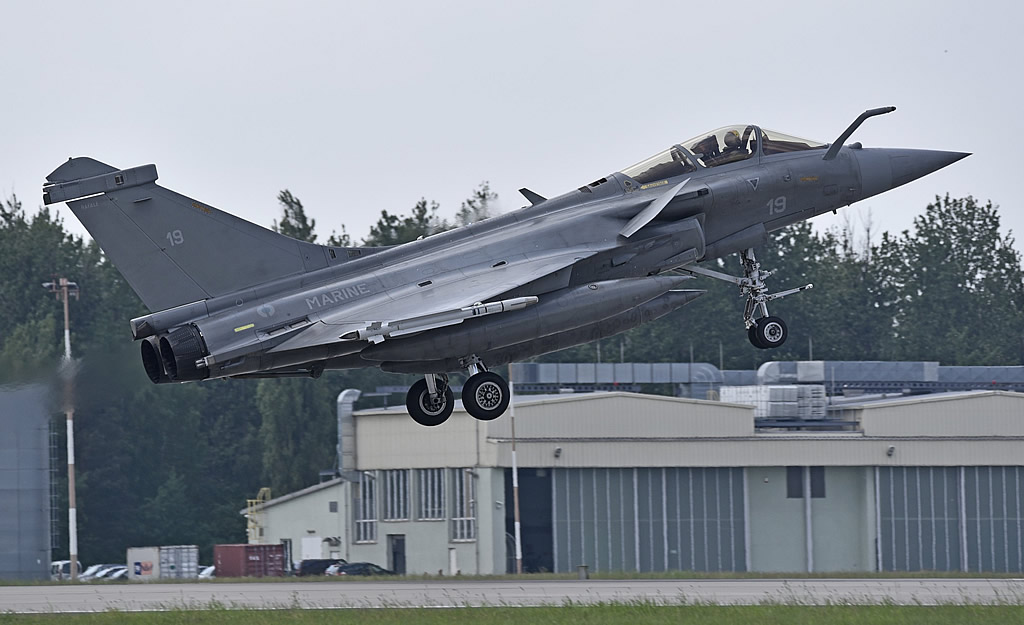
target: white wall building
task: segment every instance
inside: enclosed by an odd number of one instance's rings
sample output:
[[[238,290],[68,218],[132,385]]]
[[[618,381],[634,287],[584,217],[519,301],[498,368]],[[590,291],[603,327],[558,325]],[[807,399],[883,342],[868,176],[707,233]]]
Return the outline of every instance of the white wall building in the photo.
[[[1024,571],[1024,394],[980,391],[911,397],[846,405],[840,417],[856,424],[847,432],[755,431],[752,406],[626,393],[518,397],[515,410],[525,567],[529,570],[573,571],[580,564],[594,570],[807,571],[936,570]],[[458,408],[446,424],[436,428],[419,427],[399,408],[355,412],[353,482],[339,478],[266,502],[258,510],[263,542],[289,544],[293,560],[334,557],[371,562],[409,573],[505,573],[511,553],[511,417],[480,423]]]

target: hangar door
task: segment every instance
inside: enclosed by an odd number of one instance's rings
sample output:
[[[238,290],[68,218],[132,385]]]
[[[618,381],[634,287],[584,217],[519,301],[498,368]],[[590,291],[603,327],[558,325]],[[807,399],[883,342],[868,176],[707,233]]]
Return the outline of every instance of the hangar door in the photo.
[[[877,494],[879,530],[878,553],[882,571],[935,570],[991,572],[1018,572],[1024,570],[1024,467],[984,467],[879,467],[877,475]]]
[[[746,571],[744,513],[744,490],[743,470],[739,468],[669,468],[552,469],[552,503],[554,571],[567,573],[584,564],[592,571],[653,571],[676,570],[709,571]]]

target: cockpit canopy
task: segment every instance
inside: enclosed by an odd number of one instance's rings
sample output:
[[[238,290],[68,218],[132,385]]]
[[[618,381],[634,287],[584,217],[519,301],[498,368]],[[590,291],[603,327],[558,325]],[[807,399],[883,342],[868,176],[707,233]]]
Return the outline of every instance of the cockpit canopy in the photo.
[[[757,135],[755,126],[750,125],[745,126],[731,126],[720,128],[708,133],[683,142],[682,145],[690,151],[700,164],[706,167],[714,167],[747,159],[756,154]]]
[[[791,152],[824,148],[826,144],[811,140],[803,139],[750,125],[735,125],[717,129],[680,143],[641,162],[622,170],[624,174],[643,185],[696,171],[700,168],[709,168],[746,160],[759,155],[766,156]]]
[[[761,128],[762,140],[762,151],[763,155],[771,155],[792,152],[827,148],[827,144],[812,140],[800,138],[767,129]]]

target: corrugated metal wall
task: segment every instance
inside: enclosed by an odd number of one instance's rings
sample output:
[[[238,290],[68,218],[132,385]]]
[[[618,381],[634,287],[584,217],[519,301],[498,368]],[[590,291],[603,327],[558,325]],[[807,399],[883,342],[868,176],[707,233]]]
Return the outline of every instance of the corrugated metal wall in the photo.
[[[552,469],[552,500],[554,567],[556,572],[567,572],[582,564],[588,565],[591,571],[653,571],[676,570],[712,571],[746,571],[743,470],[738,468],[674,468],[579,469]]]
[[[48,433],[49,389],[39,386],[0,387],[0,579],[48,579],[50,556],[49,446]]]
[[[1021,541],[1022,535],[1022,467],[965,467],[964,471],[964,491],[965,495],[967,570],[1007,572],[1024,570]]]
[[[879,555],[882,570],[962,570],[992,572],[1023,571],[1022,543],[1024,502],[1024,467],[879,467],[878,472]]]
[[[961,570],[961,561],[959,527],[959,469],[955,467],[880,467],[878,488],[879,538],[882,570],[889,571],[938,570]]]

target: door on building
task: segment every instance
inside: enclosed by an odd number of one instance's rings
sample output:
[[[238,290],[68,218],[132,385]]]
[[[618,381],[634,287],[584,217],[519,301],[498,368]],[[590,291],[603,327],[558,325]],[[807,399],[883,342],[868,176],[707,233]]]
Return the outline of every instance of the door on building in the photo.
[[[388,568],[398,574],[402,575],[406,574],[406,562],[405,535],[387,534],[388,560]]]
[[[293,559],[292,546],[292,539],[281,539],[281,543],[283,546],[284,554],[284,562],[289,571],[292,571],[297,567]]]
[[[550,470],[529,468],[519,470],[521,536],[522,540],[523,568],[524,572],[541,572],[554,571],[553,542],[552,484]],[[512,476],[511,469],[506,469],[505,474],[505,491],[506,533],[511,538],[514,534],[514,514]],[[508,550],[508,570],[513,573],[515,569],[514,541],[510,540]]]

